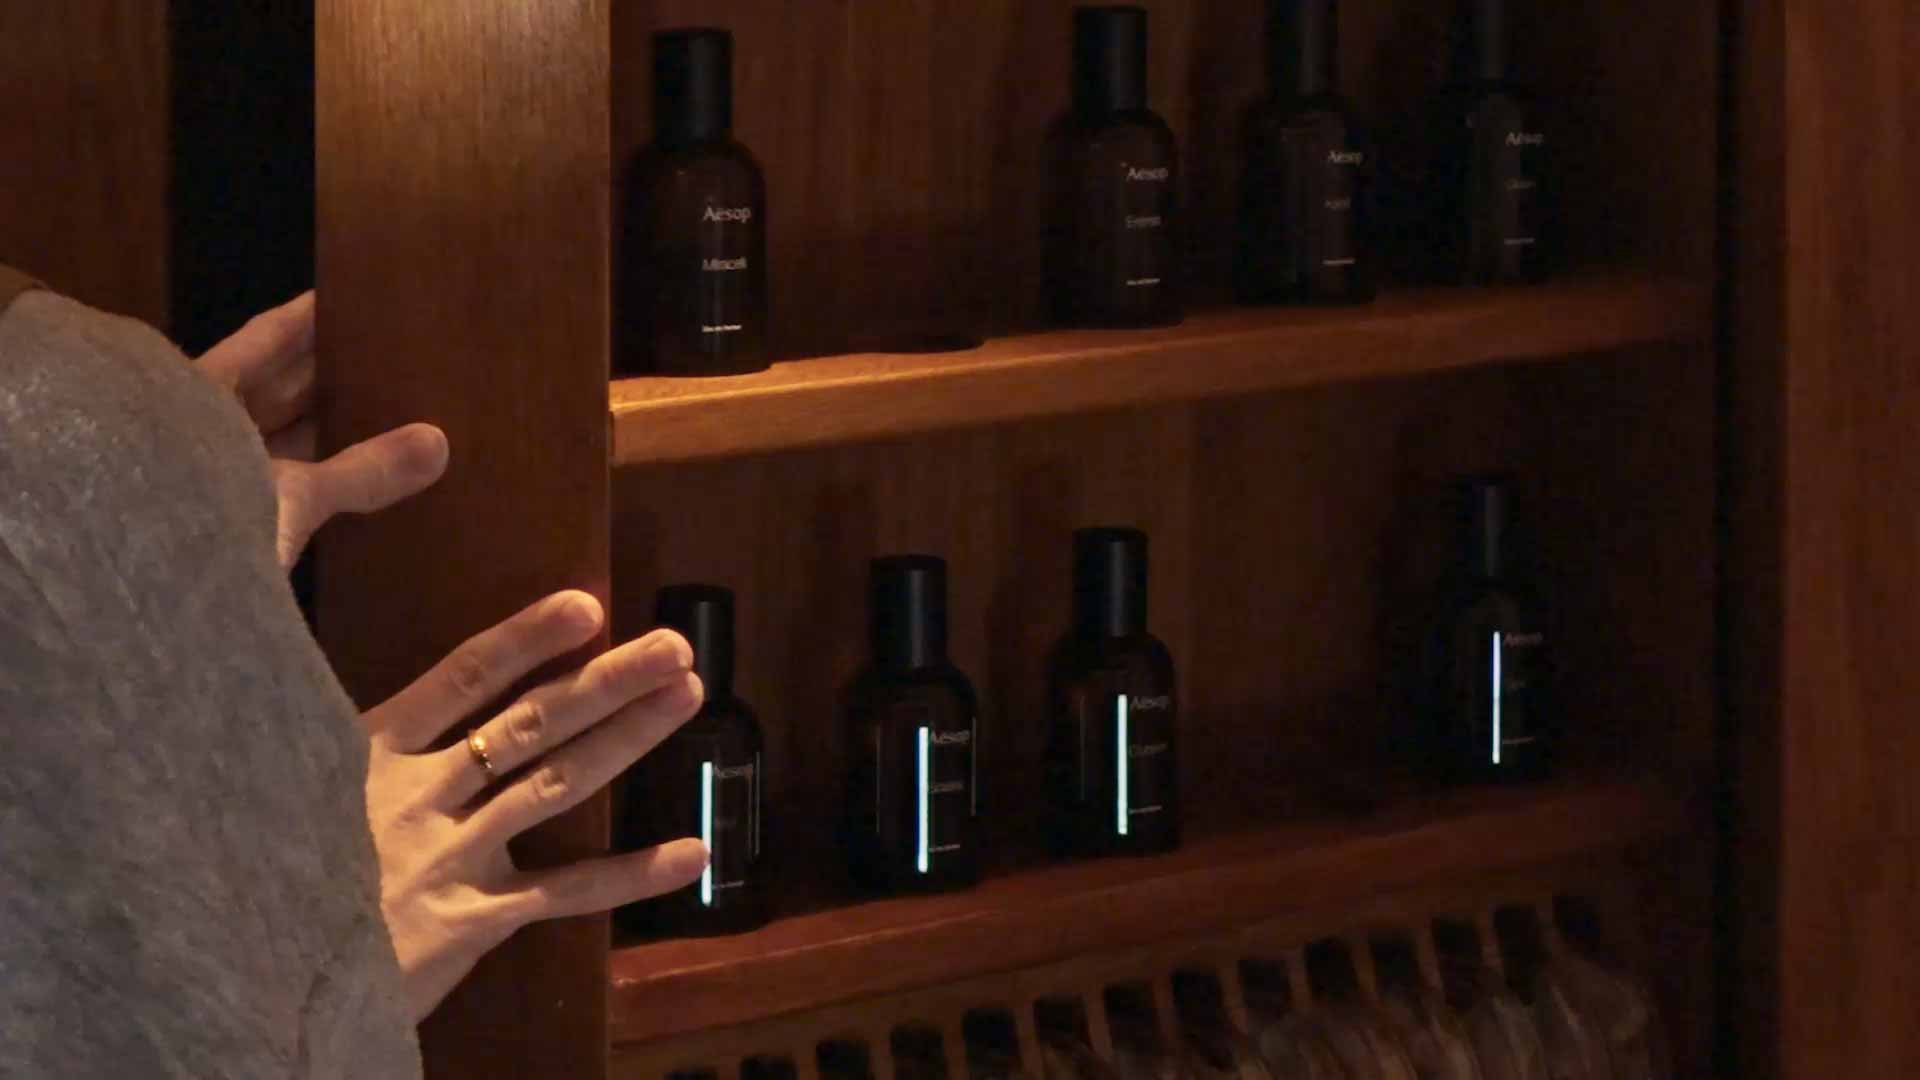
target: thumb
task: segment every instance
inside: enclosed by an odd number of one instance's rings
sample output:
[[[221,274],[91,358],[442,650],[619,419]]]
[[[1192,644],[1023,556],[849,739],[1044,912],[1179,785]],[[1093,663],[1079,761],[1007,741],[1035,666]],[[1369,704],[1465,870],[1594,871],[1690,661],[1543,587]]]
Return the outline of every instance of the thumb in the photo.
[[[275,476],[280,498],[279,551],[283,564],[292,565],[313,534],[337,513],[370,513],[382,510],[426,489],[443,476],[450,452],[445,434],[430,424],[412,424],[354,445],[319,463],[276,462]]]

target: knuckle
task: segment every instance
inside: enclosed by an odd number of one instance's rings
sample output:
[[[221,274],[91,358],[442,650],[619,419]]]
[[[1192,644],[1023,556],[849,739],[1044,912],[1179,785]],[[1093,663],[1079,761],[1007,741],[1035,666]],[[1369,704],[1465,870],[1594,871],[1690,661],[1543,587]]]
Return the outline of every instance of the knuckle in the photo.
[[[460,649],[449,657],[447,668],[447,680],[454,693],[464,701],[476,704],[486,695],[490,681],[491,665],[477,648],[468,646]]]
[[[528,699],[518,703],[508,716],[506,725],[510,740],[517,749],[529,752],[536,751],[544,742],[549,722],[546,708],[538,700]]]
[[[538,803],[554,803],[564,801],[571,792],[573,782],[565,765],[555,762],[548,762],[533,773],[530,783],[532,794]]]

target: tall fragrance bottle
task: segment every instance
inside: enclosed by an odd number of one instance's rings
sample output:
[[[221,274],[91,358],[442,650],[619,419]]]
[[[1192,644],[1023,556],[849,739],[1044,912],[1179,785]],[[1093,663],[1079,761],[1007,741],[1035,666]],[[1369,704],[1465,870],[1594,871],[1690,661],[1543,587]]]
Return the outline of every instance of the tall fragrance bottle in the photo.
[[[1513,500],[1510,483],[1497,476],[1468,479],[1461,487],[1463,558],[1435,629],[1432,709],[1441,764],[1452,777],[1471,780],[1520,780],[1544,777],[1553,762],[1556,727],[1551,705],[1546,637],[1537,601],[1517,569],[1518,558],[1512,534]]]
[[[1052,657],[1046,757],[1050,841],[1057,851],[1070,854],[1142,854],[1172,850],[1179,842],[1176,741],[1177,715],[1174,665],[1166,646],[1147,631],[1148,543],[1145,533],[1129,528],[1080,529],[1074,536],[1074,598],[1072,624]]]
[[[729,934],[757,927],[767,920],[769,894],[761,857],[764,825],[763,795],[765,780],[762,731],[752,708],[733,693],[735,600],[730,590],[713,585],[693,584],[664,587],[656,597],[656,621],[681,633],[693,648],[693,670],[704,684],[705,698],[698,712],[637,765],[635,777],[639,787],[623,814],[624,848],[689,836],[700,837],[710,849],[709,865],[695,884],[653,902],[654,928],[687,935]]]
[[[1465,0],[1455,31],[1454,84],[1443,93],[1441,165],[1436,191],[1444,201],[1436,217],[1441,276],[1455,282],[1478,284],[1534,282],[1545,278],[1552,252],[1547,231],[1552,215],[1547,186],[1548,146],[1533,95],[1511,78],[1510,0]]]
[[[1114,327],[1165,325],[1180,321],[1176,143],[1169,126],[1147,106],[1147,12],[1138,6],[1079,7],[1075,10],[1071,116],[1055,135],[1053,190],[1049,214],[1048,273],[1051,298],[1057,317],[1069,324]]]
[[[849,693],[847,747],[849,758],[846,843],[852,877],[864,887],[886,891],[931,891],[968,886],[978,879],[976,724],[976,698],[971,684],[947,657],[946,568],[943,560],[922,554],[875,559],[870,569],[871,666],[857,677]]]
[[[649,371],[677,375],[729,374],[763,369],[768,365],[765,189],[761,170],[749,151],[732,138],[731,34],[718,29],[685,29],[654,36],[655,141],[635,161],[627,176],[626,224],[622,260],[622,340],[618,351],[620,370],[629,374]]]
[[[1273,0],[1269,14],[1269,98],[1254,107],[1249,117],[1235,288],[1244,302],[1362,303],[1376,295],[1370,216],[1371,154],[1337,88],[1337,0]]]

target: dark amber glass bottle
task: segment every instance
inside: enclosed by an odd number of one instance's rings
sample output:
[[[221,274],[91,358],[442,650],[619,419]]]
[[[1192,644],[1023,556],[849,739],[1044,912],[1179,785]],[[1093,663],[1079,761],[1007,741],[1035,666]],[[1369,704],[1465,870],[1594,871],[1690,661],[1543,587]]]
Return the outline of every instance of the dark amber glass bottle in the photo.
[[[711,854],[707,869],[693,885],[655,901],[641,914],[654,930],[693,936],[740,932],[762,925],[768,917],[770,895],[763,862],[765,776],[762,732],[753,709],[733,693],[734,653],[734,596],[719,586],[694,584],[663,587],[656,599],[656,621],[685,635],[694,652],[693,670],[703,683],[706,696],[699,711],[636,766],[622,822],[622,847],[629,849],[682,837],[698,837],[706,843]]]
[[[1508,0],[1466,0],[1456,31],[1455,82],[1442,94],[1440,171],[1435,191],[1444,200],[1436,216],[1440,276],[1460,283],[1489,284],[1533,282],[1545,278],[1552,255],[1547,136],[1533,95],[1511,76]]]
[[[1173,661],[1165,645],[1146,631],[1148,548],[1146,534],[1129,528],[1093,528],[1076,531],[1074,542],[1074,609],[1071,628],[1055,650],[1051,665],[1050,712],[1046,751],[1050,841],[1057,851],[1070,854],[1140,854],[1167,851],[1178,846],[1180,830],[1176,744],[1177,702]]]
[[[864,887],[886,891],[932,891],[969,886],[979,878],[979,855],[977,835],[976,698],[970,681],[947,659],[946,566],[942,560],[922,554],[876,559],[871,566],[870,610],[873,664],[856,679],[849,692],[847,736],[848,774],[846,845],[852,877]]]
[[[1375,296],[1375,256],[1371,231],[1373,154],[1337,89],[1337,8],[1335,0],[1273,0],[1269,23],[1269,97],[1250,110],[1236,266],[1236,291],[1245,302],[1361,303]]]
[[[1047,246],[1049,289],[1057,318],[1068,324],[1113,327],[1165,325],[1181,320],[1177,148],[1167,123],[1147,107],[1147,12],[1140,7],[1079,7],[1074,14],[1073,111],[1054,135],[1053,194],[1050,200]]]
[[[1546,632],[1535,595],[1517,568],[1510,483],[1499,477],[1475,477],[1461,487],[1463,558],[1435,628],[1433,706],[1440,764],[1449,775],[1466,780],[1525,780],[1545,776],[1553,761],[1557,731],[1552,706]]]
[[[626,180],[626,234],[622,245],[619,366],[623,372],[697,375],[748,372],[768,366],[765,190],[761,170],[749,151],[732,138],[731,36],[723,30],[691,29],[661,33],[654,37],[655,140],[633,163]]]

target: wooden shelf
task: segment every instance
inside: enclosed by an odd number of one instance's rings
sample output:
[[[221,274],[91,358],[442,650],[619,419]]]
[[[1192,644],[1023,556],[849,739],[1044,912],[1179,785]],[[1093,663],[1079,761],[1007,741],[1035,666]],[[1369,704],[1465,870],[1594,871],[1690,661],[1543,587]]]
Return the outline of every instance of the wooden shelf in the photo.
[[[1180,852],[1152,858],[1059,864],[988,881],[967,893],[873,901],[779,920],[758,932],[729,938],[662,941],[615,949],[611,959],[610,1033],[614,1043],[642,1042],[885,993],[1051,962],[1090,951],[1118,949],[1243,925],[1299,907],[1339,904],[1385,891],[1628,847],[1675,830],[1683,817],[1678,803],[1654,788],[1618,781],[1564,781],[1533,789],[1438,792],[1397,801],[1392,809],[1366,816],[1237,830],[1193,838]]]
[[[1130,331],[1056,331],[996,339],[973,351],[933,354],[854,354],[781,362],[765,373],[715,378],[637,378],[614,381],[610,390],[615,465],[691,460],[879,438],[974,425],[1527,360],[1548,359],[1659,341],[1703,338],[1710,330],[1710,291],[1700,283],[1615,275],[1583,278],[1528,288],[1488,290],[1437,289],[1391,292],[1367,307],[1335,309],[1241,308],[1196,313],[1177,327]]]

